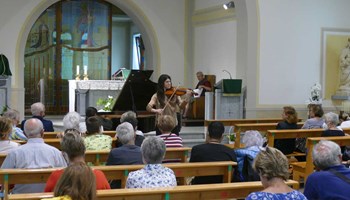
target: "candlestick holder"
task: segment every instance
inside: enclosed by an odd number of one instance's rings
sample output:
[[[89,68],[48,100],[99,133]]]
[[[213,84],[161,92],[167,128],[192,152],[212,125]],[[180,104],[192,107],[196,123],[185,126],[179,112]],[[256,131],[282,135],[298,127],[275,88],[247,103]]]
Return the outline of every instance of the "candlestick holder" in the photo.
[[[86,74],[83,75],[83,80],[89,80],[88,75]]]
[[[80,80],[80,75],[78,74],[76,74],[76,76],[75,80]]]

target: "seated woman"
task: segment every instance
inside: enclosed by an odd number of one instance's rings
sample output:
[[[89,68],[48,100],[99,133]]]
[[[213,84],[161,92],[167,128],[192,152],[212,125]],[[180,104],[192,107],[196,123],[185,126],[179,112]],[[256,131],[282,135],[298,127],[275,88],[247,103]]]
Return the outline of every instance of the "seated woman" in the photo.
[[[9,140],[9,136],[12,132],[12,121],[9,119],[5,117],[0,117],[0,153],[7,153],[12,150],[18,147],[20,145],[17,143]]]
[[[345,136],[344,132],[340,129],[337,128],[337,124],[339,123],[339,119],[338,115],[332,112],[329,112],[324,115],[326,126],[327,124],[327,129],[323,131],[322,135],[321,135],[322,137],[335,136]]]
[[[167,148],[172,147],[181,147],[183,146],[182,142],[182,138],[177,135],[176,134],[171,132],[174,128],[176,126],[176,122],[174,118],[172,116],[168,115],[160,115],[158,119],[157,126],[162,134],[160,136],[164,141]]]
[[[98,117],[94,116],[89,118],[86,121],[86,125],[87,129],[86,136],[84,140],[86,150],[111,150],[112,146],[112,137],[108,135],[103,135],[102,132],[101,127],[101,123]]]
[[[321,105],[315,104],[310,104],[308,105],[309,111],[309,119],[305,121],[304,125],[303,125],[302,129],[309,129],[326,128],[326,125],[324,119],[322,118],[324,113],[324,112]],[[306,138],[297,138],[296,141],[296,150],[297,150],[304,153],[306,152]]]
[[[239,176],[240,181],[249,181],[246,175],[242,173],[244,163],[246,155],[249,159],[253,160],[260,151],[262,146],[263,146],[264,141],[261,135],[258,131],[246,131],[242,139],[242,142],[245,146],[245,148],[239,149],[234,150],[236,154],[238,164],[238,168]]]
[[[293,107],[289,106],[285,106],[284,108],[283,106],[283,112],[282,114],[283,122],[279,122],[277,125],[276,129],[278,130],[287,129],[298,129],[297,123],[298,121],[298,117],[297,113]],[[295,139],[276,139],[274,142],[274,147],[278,149],[284,154],[290,154],[294,152],[295,148]]]
[[[257,156],[254,161],[253,166],[254,170],[259,173],[262,184],[265,189],[260,192],[254,192],[249,195],[245,200],[262,199],[289,199],[308,200],[303,194],[298,191],[294,190],[287,185],[283,182],[288,179],[289,175],[288,168],[288,161],[286,157],[282,152],[277,149],[270,147],[266,147],[266,150],[262,150]]]
[[[83,162],[78,162],[72,164],[65,169],[54,190],[54,198],[42,199],[45,200],[96,200],[96,181],[92,169]]]
[[[67,129],[64,134],[64,137],[62,138],[61,145],[62,153],[67,162],[67,164],[72,165],[78,163],[84,162],[85,152],[85,147],[83,138],[80,135],[80,131],[73,129]],[[54,191],[55,185],[62,175],[67,168],[52,172],[50,176],[47,181],[44,192],[50,192]],[[110,186],[103,172],[95,169],[93,172],[97,181],[96,184],[96,189],[100,190],[105,189],[110,189]]]
[[[127,179],[126,188],[148,188],[169,187],[177,185],[176,178],[173,171],[170,169],[161,165],[162,161],[164,158],[166,151],[166,147],[164,142],[161,138],[153,136],[148,136],[143,142],[141,148],[142,155],[144,163],[146,164],[144,168],[130,173]]]
[[[9,137],[10,140],[18,140],[27,141],[28,139],[21,129],[17,127],[20,121],[20,115],[19,111],[12,109],[8,109],[3,115],[3,117],[6,117],[13,121],[12,122],[13,127],[12,128],[12,132]]]

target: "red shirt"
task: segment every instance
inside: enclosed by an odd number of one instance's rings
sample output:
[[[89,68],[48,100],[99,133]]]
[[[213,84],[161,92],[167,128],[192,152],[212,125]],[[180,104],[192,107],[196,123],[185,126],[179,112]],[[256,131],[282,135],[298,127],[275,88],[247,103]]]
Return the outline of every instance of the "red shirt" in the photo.
[[[53,192],[56,184],[63,173],[64,171],[64,169],[60,169],[62,170],[57,170],[51,173],[51,174],[47,181],[44,192]],[[107,189],[111,189],[109,184],[103,172],[99,170],[93,170],[94,175],[95,173],[96,183],[96,189],[99,190]]]

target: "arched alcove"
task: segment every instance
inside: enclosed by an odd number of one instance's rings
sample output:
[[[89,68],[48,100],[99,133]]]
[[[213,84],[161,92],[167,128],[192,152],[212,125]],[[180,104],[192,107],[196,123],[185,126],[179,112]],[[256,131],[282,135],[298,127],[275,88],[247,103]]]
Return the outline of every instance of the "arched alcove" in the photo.
[[[151,23],[139,7],[132,1],[105,0],[109,3],[119,8],[128,15],[131,19],[138,27],[142,35],[145,48],[147,52],[145,58],[147,62],[145,68],[155,70],[156,75],[157,74],[160,62],[159,55],[158,39],[156,38],[156,34]],[[20,63],[16,66],[16,71],[19,72],[15,74],[16,85],[24,89],[24,66],[25,68],[24,60],[26,41],[28,37],[30,31],[33,25],[40,15],[49,7],[54,4],[58,2],[58,0],[44,0],[36,6],[27,17],[26,21],[23,25],[20,32],[16,49],[16,58]],[[21,103],[24,105],[24,98]],[[23,94],[24,97],[24,91]]]

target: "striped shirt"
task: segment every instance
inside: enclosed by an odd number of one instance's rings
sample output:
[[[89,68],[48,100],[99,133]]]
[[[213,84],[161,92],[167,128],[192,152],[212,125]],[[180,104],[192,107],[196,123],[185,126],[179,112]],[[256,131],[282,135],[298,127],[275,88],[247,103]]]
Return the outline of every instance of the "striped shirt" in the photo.
[[[178,136],[174,133],[169,133],[171,134],[163,134],[159,136],[159,137],[163,139],[167,148],[178,147],[183,147],[182,140],[182,138]]]

